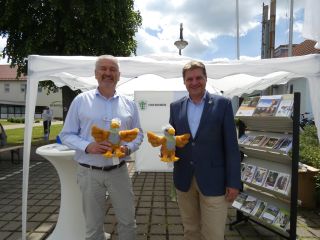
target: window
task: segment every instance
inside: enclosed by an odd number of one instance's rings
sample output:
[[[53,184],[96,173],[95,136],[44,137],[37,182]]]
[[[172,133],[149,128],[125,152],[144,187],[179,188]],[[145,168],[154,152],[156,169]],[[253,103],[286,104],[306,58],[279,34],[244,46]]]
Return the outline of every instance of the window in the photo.
[[[41,93],[42,91],[42,87],[40,86],[38,86],[38,93]]]
[[[20,85],[21,87],[21,92],[24,93],[26,92],[26,84],[22,84]]]
[[[5,83],[4,86],[4,92],[9,93],[10,91],[10,84],[9,83]]]

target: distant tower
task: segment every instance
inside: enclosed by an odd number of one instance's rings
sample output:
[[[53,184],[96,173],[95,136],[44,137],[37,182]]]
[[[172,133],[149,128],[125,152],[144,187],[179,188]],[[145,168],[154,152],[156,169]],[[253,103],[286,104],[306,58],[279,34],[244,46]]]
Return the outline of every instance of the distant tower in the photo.
[[[183,39],[183,23],[180,23],[180,39],[176,41],[175,41],[174,45],[179,49],[179,55],[181,55],[181,50],[185,48],[188,44],[188,42]]]
[[[269,45],[270,51],[270,58],[273,58],[274,54],[275,42],[275,31],[276,13],[276,0],[271,0],[270,17],[270,27],[269,31],[270,37],[269,36],[270,47]]]
[[[275,38],[275,30],[276,10],[276,0],[271,0],[270,13],[270,19],[268,20],[269,9],[268,5],[263,4],[262,25],[262,32],[261,51],[261,57],[262,59],[267,58],[271,58],[274,56]]]

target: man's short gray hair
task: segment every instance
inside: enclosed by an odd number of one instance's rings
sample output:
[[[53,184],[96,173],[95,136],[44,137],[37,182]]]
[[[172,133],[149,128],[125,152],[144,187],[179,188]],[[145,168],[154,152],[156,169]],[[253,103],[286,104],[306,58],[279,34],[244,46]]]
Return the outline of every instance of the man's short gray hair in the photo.
[[[96,59],[95,68],[99,67],[98,66],[99,61],[103,60],[104,59],[110,60],[114,62],[118,67],[118,69],[120,69],[120,65],[118,59],[115,57],[111,55],[102,55],[100,56]]]

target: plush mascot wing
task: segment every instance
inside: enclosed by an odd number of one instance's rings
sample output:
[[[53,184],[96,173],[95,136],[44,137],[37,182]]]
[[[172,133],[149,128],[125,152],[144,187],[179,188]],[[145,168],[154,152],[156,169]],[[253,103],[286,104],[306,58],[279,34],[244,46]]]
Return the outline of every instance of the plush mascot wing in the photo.
[[[190,134],[186,133],[188,134],[184,134],[182,135],[176,136],[176,146],[179,147],[183,147],[189,142]]]
[[[96,142],[101,142],[107,140],[110,134],[110,132],[106,130],[100,128],[95,125],[93,125],[91,130],[91,134],[94,138]]]
[[[137,136],[139,132],[139,129],[137,128],[136,128],[129,130],[125,130],[119,131],[119,135],[121,140],[126,142],[130,142],[134,140]]]
[[[154,147],[156,147],[161,146],[164,142],[165,144],[166,140],[165,137],[156,135],[156,134],[150,131],[148,131],[147,134],[148,140],[150,144]]]

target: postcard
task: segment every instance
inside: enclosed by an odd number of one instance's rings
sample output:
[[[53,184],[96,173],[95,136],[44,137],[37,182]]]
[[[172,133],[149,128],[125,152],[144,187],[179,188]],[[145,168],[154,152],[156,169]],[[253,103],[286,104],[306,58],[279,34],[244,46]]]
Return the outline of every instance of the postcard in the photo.
[[[260,135],[256,136],[250,144],[250,146],[259,146],[264,142],[266,137],[263,135]]]
[[[290,215],[287,210],[280,209],[280,210],[273,224],[274,225],[279,228],[283,230],[287,230],[288,228],[288,227],[290,220]]]
[[[241,143],[244,145],[250,145],[253,140],[254,140],[255,136],[251,135],[249,135],[249,137],[248,135],[246,139],[243,139],[245,140]]]
[[[267,175],[267,177],[263,186],[268,189],[273,190],[275,186],[275,184],[279,175],[279,172],[273,171],[270,170]]]
[[[252,211],[251,214],[252,215],[258,218],[260,217],[262,213],[265,209],[267,205],[267,203],[263,201],[259,200],[258,199],[255,207]]]
[[[293,94],[287,94],[282,96],[282,99],[279,105],[276,113],[275,116],[284,117],[290,117],[292,115],[293,107]]]
[[[271,148],[270,149],[275,147],[280,139],[276,137],[268,137],[270,138],[266,141],[265,142],[263,145],[263,147],[267,148]]]
[[[238,139],[238,143],[241,144],[242,144],[244,140],[249,136],[245,134],[244,134]]]
[[[256,168],[256,166],[252,165],[250,165],[248,164],[243,173],[243,181],[250,182],[252,181]]]
[[[264,184],[265,178],[266,180],[268,170],[266,168],[258,167],[253,177],[252,182],[254,184],[259,185],[257,186],[262,186]]]
[[[291,137],[287,137],[287,138],[283,140],[281,144],[280,144],[278,148],[279,150],[284,152],[287,153],[288,153],[292,146],[292,139]]]
[[[240,193],[237,197],[232,204],[233,207],[239,209],[240,209],[248,195],[242,192],[240,192]]]
[[[264,220],[265,221],[270,224],[272,224],[275,220],[280,210],[279,209],[279,208],[273,205],[268,204],[263,213],[261,214],[260,219]]]
[[[275,191],[285,194],[287,194],[289,189],[288,188],[290,181],[290,175],[288,175],[290,174],[280,173],[276,181],[274,188]]]
[[[248,165],[242,162],[241,165],[241,180],[243,180],[243,177],[245,170],[247,166]]]
[[[250,214],[255,207],[257,202],[257,198],[254,197],[249,195],[245,200],[242,205],[240,210],[242,210],[242,211]]]

